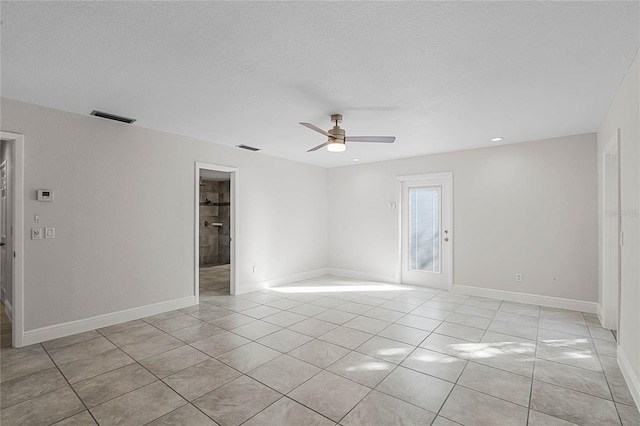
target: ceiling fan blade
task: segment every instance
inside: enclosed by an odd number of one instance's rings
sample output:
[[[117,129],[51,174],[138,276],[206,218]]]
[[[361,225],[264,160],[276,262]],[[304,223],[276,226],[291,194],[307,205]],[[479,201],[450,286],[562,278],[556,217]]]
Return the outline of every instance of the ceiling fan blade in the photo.
[[[394,143],[396,138],[393,136],[347,136],[344,142],[362,142],[383,143]]]
[[[308,150],[307,152],[310,152],[315,151],[327,145],[330,142],[326,142],[324,143],[319,145],[315,147]]]
[[[309,123],[302,122],[298,123],[310,129],[329,137],[333,138],[335,136],[333,136],[326,131],[321,129],[314,125]]]

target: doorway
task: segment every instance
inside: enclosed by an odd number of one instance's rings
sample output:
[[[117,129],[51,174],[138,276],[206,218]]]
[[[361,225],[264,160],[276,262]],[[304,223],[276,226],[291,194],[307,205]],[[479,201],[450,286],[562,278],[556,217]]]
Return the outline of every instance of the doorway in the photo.
[[[431,174],[398,177],[400,238],[399,256],[400,274],[399,278],[401,283],[452,290],[452,173],[435,173]]]
[[[218,296],[235,294],[236,260],[235,243],[237,204],[237,192],[238,170],[230,167],[200,163],[196,163],[196,240],[195,261],[196,295]]]
[[[23,217],[24,201],[24,156],[24,137],[18,134],[0,131],[0,299],[1,303],[0,322],[1,336],[0,341],[2,347],[11,346],[18,348],[23,346],[24,324],[23,253],[24,235]]]
[[[621,227],[620,171],[620,159],[619,155],[620,145],[620,130],[610,139],[603,152],[603,218],[602,289],[601,299],[602,303],[601,321],[604,327],[618,332],[620,297]]]

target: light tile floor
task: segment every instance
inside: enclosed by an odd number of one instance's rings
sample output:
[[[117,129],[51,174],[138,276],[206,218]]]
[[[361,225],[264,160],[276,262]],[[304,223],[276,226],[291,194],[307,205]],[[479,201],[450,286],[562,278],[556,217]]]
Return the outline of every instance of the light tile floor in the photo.
[[[3,426],[52,424],[77,425],[241,425],[506,425],[640,425],[640,416],[615,360],[616,345],[611,333],[601,328],[595,315],[465,296],[423,288],[375,283],[329,276],[235,297],[204,291],[199,305],[19,349],[1,348],[1,422]]]

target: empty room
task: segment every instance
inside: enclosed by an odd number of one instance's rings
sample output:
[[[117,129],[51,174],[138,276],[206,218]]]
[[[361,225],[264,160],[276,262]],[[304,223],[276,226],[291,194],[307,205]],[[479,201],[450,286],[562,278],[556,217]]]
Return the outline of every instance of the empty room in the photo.
[[[414,2],[180,1],[29,2],[0,1],[0,304],[0,423],[4,425],[390,426],[395,425],[473,426],[640,425],[640,41],[640,1],[430,1]]]

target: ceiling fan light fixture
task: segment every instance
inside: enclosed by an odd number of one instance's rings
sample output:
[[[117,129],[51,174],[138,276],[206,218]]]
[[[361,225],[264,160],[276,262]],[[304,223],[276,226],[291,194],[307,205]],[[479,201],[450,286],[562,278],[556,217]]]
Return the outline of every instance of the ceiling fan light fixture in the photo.
[[[327,150],[331,152],[343,152],[346,150],[346,146],[344,142],[339,142],[335,140],[330,142],[327,145]]]

